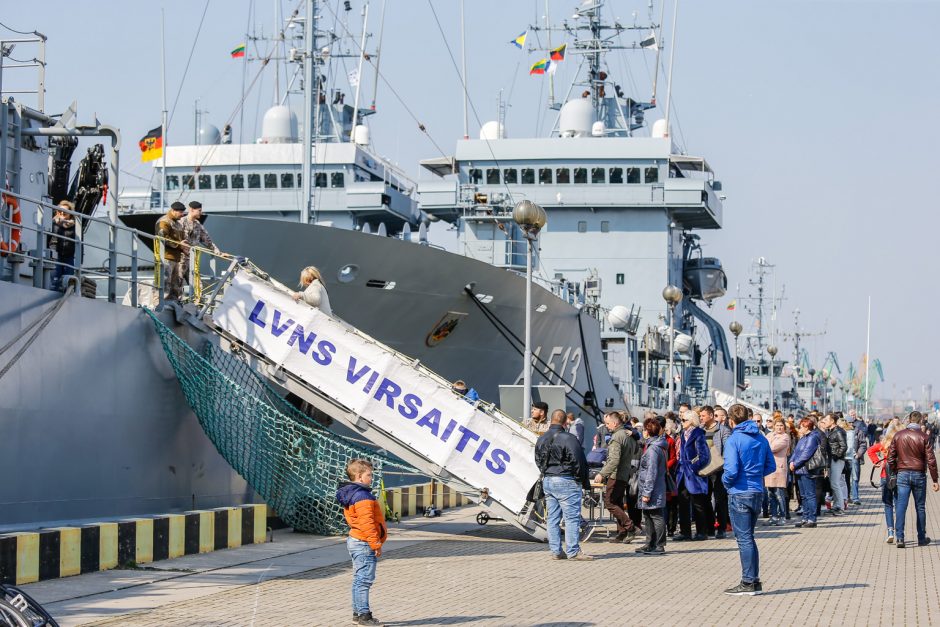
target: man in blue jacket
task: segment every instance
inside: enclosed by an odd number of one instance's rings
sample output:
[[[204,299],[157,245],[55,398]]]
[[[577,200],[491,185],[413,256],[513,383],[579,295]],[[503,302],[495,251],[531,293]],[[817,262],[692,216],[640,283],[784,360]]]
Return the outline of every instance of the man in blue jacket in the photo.
[[[736,586],[725,590],[725,594],[754,596],[763,592],[759,576],[759,556],[754,537],[755,526],[760,515],[764,493],[764,477],[776,471],[776,464],[768,442],[756,422],[747,419],[747,410],[743,405],[735,404],[728,410],[728,421],[733,430],[724,448],[724,465],[722,480],[729,496],[729,511],[732,527],[737,541],[742,568],[741,582]]]

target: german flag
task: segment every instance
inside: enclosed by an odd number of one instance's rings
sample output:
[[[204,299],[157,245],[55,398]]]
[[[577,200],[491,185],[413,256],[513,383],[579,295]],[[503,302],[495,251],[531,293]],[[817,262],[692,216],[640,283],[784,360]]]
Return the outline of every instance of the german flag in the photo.
[[[163,149],[162,126],[151,130],[139,141],[139,145],[141,152],[141,158],[143,162],[148,162],[160,158],[163,153]]]

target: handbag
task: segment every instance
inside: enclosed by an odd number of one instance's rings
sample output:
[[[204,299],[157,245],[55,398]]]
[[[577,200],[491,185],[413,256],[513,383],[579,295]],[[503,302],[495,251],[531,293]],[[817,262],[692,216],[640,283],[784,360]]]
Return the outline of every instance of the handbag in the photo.
[[[704,467],[698,471],[698,474],[703,477],[708,477],[715,474],[723,469],[724,462],[723,457],[717,445],[713,443],[709,448],[711,461]],[[721,437],[717,434],[716,432],[716,437]]]
[[[824,450],[823,449],[823,443],[820,442],[810,459],[806,463],[806,468],[810,473],[828,468],[828,461]]]

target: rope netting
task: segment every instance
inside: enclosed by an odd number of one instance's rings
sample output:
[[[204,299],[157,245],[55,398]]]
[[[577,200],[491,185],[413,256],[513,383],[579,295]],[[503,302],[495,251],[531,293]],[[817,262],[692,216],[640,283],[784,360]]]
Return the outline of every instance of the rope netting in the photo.
[[[317,423],[286,401],[256,372],[246,363],[208,342],[200,354],[148,311],[187,400],[206,434],[223,457],[287,524],[300,531],[322,534],[342,534],[348,529],[334,494],[340,481],[346,480],[345,467],[350,458],[364,458],[374,462],[374,485],[382,485],[383,470],[395,467],[406,472],[417,472],[413,468],[335,433]],[[385,506],[384,491],[378,496]]]

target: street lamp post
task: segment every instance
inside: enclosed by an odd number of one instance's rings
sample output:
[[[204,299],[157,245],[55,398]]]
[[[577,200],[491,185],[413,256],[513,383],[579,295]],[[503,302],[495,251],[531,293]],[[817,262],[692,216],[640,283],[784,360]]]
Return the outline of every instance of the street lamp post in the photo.
[[[766,350],[770,356],[770,394],[769,409],[772,417],[775,403],[775,390],[774,381],[775,377],[774,366],[774,358],[778,351],[777,347],[774,345],[769,345]]]
[[[828,386],[829,372],[827,369],[823,369],[820,374],[822,385],[823,396],[822,399],[823,400],[822,407],[824,415],[829,411],[829,393]]]
[[[668,411],[675,411],[675,379],[673,370],[674,368],[674,351],[675,329],[674,321],[676,305],[682,300],[682,291],[677,287],[670,284],[663,289],[662,296],[668,305],[670,314],[669,361],[669,378]]]
[[[810,410],[814,409],[813,405],[815,402],[816,395],[816,391],[815,376],[816,372],[814,368],[809,368],[808,373],[811,379],[811,391],[810,406]]]
[[[733,374],[734,378],[733,387],[733,392],[734,402],[737,403],[738,398],[738,340],[739,336],[743,330],[741,323],[735,320],[730,323],[729,328],[734,337],[734,353]]]
[[[522,230],[527,241],[526,264],[526,290],[523,383],[523,421],[530,410],[532,402],[531,375],[532,364],[531,341],[532,283],[532,252],[540,230],[547,224],[547,215],[542,207],[528,200],[523,200],[514,206],[512,217]]]

